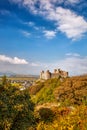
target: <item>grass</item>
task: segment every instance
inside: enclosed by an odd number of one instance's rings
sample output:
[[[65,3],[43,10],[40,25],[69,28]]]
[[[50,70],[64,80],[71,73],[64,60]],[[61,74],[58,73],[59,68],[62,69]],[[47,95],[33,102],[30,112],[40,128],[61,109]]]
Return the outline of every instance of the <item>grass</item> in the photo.
[[[37,104],[43,104],[44,103],[56,101],[55,98],[54,93],[54,89],[59,86],[60,82],[60,80],[58,79],[52,79],[45,81],[43,84],[42,88],[40,88],[40,89],[36,94],[31,96],[34,103]],[[38,86],[41,86],[42,84],[43,83],[39,83]],[[34,86],[33,86],[33,91],[35,91],[34,87],[35,88]]]

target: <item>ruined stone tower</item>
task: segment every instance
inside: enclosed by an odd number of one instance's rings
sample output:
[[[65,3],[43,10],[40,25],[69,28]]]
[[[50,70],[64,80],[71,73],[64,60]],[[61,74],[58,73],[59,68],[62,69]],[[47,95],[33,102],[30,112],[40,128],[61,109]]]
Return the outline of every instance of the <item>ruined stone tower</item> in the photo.
[[[45,71],[47,72],[41,71],[40,75],[40,79],[46,79],[57,78],[61,77],[64,78],[68,77],[68,72],[58,69],[54,69],[54,72],[52,74],[49,70]]]
[[[48,69],[46,72],[42,71],[41,71],[40,75],[40,79],[50,79],[51,77],[51,73]]]
[[[50,79],[51,77],[51,73],[48,69],[45,73],[45,79]]]

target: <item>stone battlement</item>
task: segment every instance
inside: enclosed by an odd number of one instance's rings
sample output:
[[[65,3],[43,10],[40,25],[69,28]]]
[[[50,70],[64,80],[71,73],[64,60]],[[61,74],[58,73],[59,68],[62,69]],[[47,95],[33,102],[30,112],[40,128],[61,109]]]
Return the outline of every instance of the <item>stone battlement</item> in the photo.
[[[46,79],[57,78],[61,77],[65,78],[68,77],[68,72],[58,69],[54,69],[54,72],[52,74],[49,70],[45,71],[47,72],[41,71],[40,75],[40,79]]]

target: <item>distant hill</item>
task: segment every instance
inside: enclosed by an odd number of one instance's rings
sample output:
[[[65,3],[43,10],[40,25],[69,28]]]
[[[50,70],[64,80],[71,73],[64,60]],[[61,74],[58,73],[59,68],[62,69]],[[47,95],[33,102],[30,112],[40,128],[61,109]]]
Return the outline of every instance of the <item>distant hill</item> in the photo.
[[[32,77],[39,78],[39,75],[34,75],[28,74],[30,75],[22,74],[18,74],[11,72],[7,72],[9,71],[5,72],[0,72],[0,76],[7,75],[5,76],[12,77]]]
[[[5,72],[0,72],[0,76],[6,75],[7,76],[15,75],[15,73],[11,72],[7,72],[9,71]]]
[[[24,78],[31,77],[39,78],[39,75],[30,75],[18,74],[13,74],[15,75],[10,75],[10,77],[21,77],[23,78],[26,77]]]

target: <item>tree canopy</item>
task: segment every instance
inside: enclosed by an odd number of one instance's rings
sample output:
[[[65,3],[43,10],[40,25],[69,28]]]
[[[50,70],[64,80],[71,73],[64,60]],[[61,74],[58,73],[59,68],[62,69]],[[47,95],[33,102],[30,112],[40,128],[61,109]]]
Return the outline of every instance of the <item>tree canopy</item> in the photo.
[[[28,94],[27,90],[21,91],[16,87],[12,86],[8,80],[7,80],[6,76],[3,76],[2,79],[2,81],[0,85],[0,130],[25,130],[33,125],[34,121],[33,111],[34,109],[34,105],[31,100],[30,97],[29,92]]]

